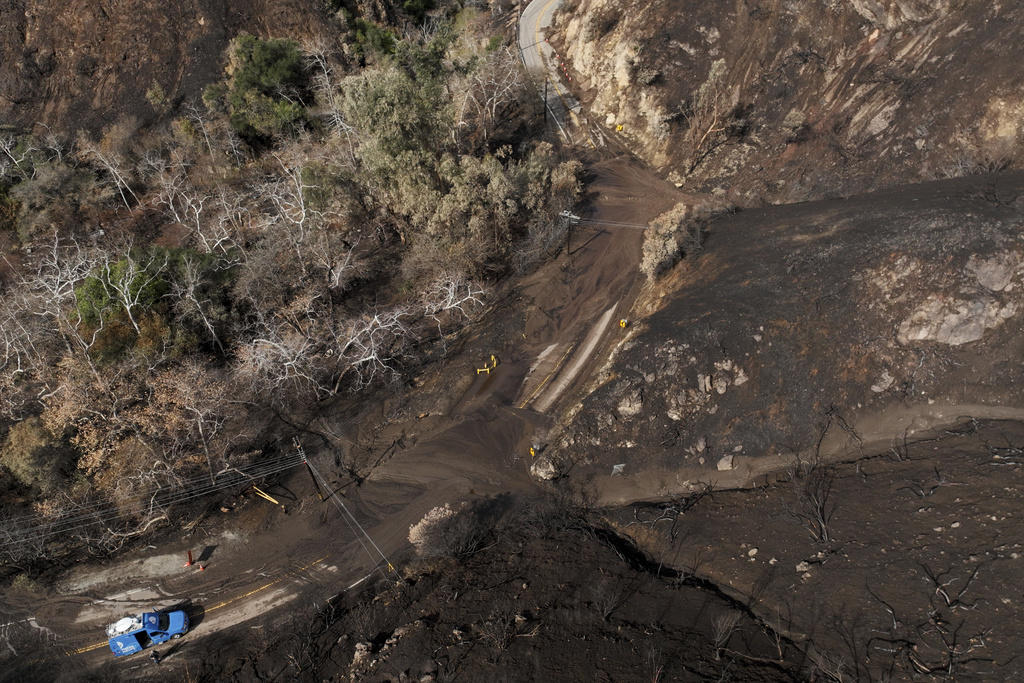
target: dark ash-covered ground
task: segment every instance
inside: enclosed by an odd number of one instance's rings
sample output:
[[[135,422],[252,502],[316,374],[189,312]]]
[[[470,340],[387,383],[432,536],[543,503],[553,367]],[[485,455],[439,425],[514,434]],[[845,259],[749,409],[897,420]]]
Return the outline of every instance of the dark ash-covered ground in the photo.
[[[1010,174],[931,183],[838,200],[738,212],[712,222],[703,254],[686,259],[667,279],[651,287],[636,313],[638,318],[559,437],[559,451],[607,492],[606,502],[662,497],[687,491],[698,482],[716,482],[720,486],[755,483],[763,472],[788,467],[793,461],[853,457],[887,450],[892,440],[964,416],[1010,418],[1020,416],[1021,353],[1021,280],[1024,175]],[[613,464],[625,463],[622,477],[609,478]]]

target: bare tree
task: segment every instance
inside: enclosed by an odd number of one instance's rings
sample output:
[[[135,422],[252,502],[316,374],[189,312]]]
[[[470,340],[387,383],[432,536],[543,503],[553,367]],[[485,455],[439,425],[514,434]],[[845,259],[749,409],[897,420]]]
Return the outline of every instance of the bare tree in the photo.
[[[330,51],[330,41],[321,35],[304,42],[302,47],[307,59],[313,67],[312,80],[322,118],[331,134],[338,138],[345,137],[348,150],[347,163],[354,167],[355,157],[353,136],[357,133],[344,116],[343,98],[337,86],[328,55]]]
[[[407,322],[410,312],[409,306],[400,305],[367,312],[361,316],[343,322],[335,328],[334,334],[339,355],[346,361],[345,371],[339,377],[339,384],[344,375],[351,371],[356,388],[364,387],[379,379],[396,376],[397,372],[395,365],[414,336]]]
[[[22,180],[34,177],[35,173],[31,158],[32,153],[38,151],[30,139],[11,134],[0,135],[0,178],[9,177],[17,177]]]
[[[613,582],[605,578],[590,588],[592,603],[605,621],[609,620],[612,614],[627,601],[628,596],[619,581]]]
[[[921,569],[935,590],[933,597],[941,597],[945,608],[971,610],[977,606],[978,600],[968,602],[964,597],[977,577],[984,563],[979,563],[964,580],[952,575],[952,568],[937,572],[931,569],[926,565],[920,564]],[[957,583],[961,584],[959,589],[953,588]]]
[[[123,121],[111,126],[99,142],[95,142],[83,133],[78,136],[78,153],[85,159],[99,164],[109,175],[126,207],[131,208],[129,196],[138,204],[139,199],[132,189],[131,166],[124,152],[128,140],[136,128],[134,121]]]
[[[427,288],[422,297],[422,302],[425,315],[433,319],[437,324],[439,333],[442,333],[442,321],[444,316],[455,316],[460,319],[470,319],[473,312],[484,305],[486,291],[483,286],[467,278],[463,273],[455,271],[446,271],[433,281]]]
[[[136,311],[152,293],[152,288],[162,278],[168,257],[157,253],[139,254],[130,241],[122,256],[116,261],[109,262],[101,268],[98,277],[107,295],[121,305],[137,335],[141,333]]]
[[[722,651],[727,647],[729,641],[732,637],[736,630],[741,617],[741,613],[735,609],[715,617],[712,623],[715,652],[715,661],[720,660]]]
[[[728,70],[723,58],[712,63],[707,79],[693,95],[685,116],[688,126],[684,136],[683,147],[688,153],[687,175],[693,173],[702,161],[720,144],[724,141],[731,122],[732,99],[727,89],[726,77]]]
[[[811,665],[811,680],[828,681],[832,683],[844,683],[854,680],[848,670],[848,665],[844,655],[824,652],[813,648],[810,653]]]
[[[462,84],[461,102],[453,135],[456,141],[467,137],[478,138],[475,142],[479,144],[487,141],[498,125],[509,120],[511,112],[522,103],[527,81],[518,53],[504,47],[483,57],[477,67],[465,79]]]
[[[306,260],[303,253],[308,241],[310,231],[319,226],[323,218],[323,213],[316,207],[312,197],[313,193],[320,189],[318,185],[311,181],[311,169],[297,160],[287,160],[280,155],[274,154],[282,170],[282,175],[276,179],[263,185],[262,192],[276,209],[276,217],[286,228],[305,276]]]
[[[190,322],[198,322],[207,332],[210,338],[223,353],[225,349],[220,338],[215,322],[214,303],[202,289],[211,272],[231,268],[235,262],[226,258],[219,258],[210,263],[188,252],[182,256],[180,265],[175,271],[175,276],[171,284],[171,295],[176,302],[176,311],[179,320]]]
[[[213,446],[227,420],[226,389],[215,375],[199,359],[191,358],[179,366],[166,370],[152,380],[153,395],[151,401],[153,410],[161,413],[163,428],[172,440],[198,445],[204,454],[212,482],[215,472]]]
[[[185,109],[187,118],[194,128],[202,137],[210,157],[214,157],[213,138],[213,132],[212,127],[207,120],[206,116],[196,107],[194,103],[189,103]]]
[[[354,278],[359,274],[362,264],[356,255],[359,241],[350,244],[334,231],[320,230],[316,234],[311,242],[309,251],[312,265],[322,273],[324,284],[328,289],[338,293],[343,292]]]
[[[311,335],[299,330],[277,327],[264,329],[264,334],[238,346],[236,353],[239,361],[235,368],[235,376],[247,384],[252,393],[258,395],[273,394],[276,390],[305,385],[311,387],[318,393],[326,389],[313,362],[316,344]]]
[[[789,508],[790,513],[807,529],[815,540],[821,543],[830,542],[829,526],[837,505],[831,498],[831,492],[834,479],[834,469],[818,463],[800,463],[791,474],[795,501]]]

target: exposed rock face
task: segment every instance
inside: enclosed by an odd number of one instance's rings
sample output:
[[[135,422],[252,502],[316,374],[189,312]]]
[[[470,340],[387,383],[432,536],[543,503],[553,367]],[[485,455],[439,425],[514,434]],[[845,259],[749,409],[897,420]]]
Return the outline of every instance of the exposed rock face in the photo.
[[[572,85],[592,123],[626,139],[639,154],[688,188],[722,192],[741,205],[847,195],[868,187],[992,170],[1020,157],[1024,106],[1024,72],[1014,67],[1024,56],[1020,28],[1024,21],[1024,7],[1016,3],[972,3],[914,0],[774,0],[742,4],[655,0],[565,2],[553,38],[575,72]]]
[[[1001,304],[997,301],[987,297],[969,301],[961,300],[946,301],[937,297],[933,297],[919,307],[901,323],[898,332],[898,339],[904,343],[929,340],[954,346],[980,340],[987,329],[997,327],[1005,320],[1014,316],[1017,311],[1016,303]]]
[[[887,415],[919,407],[953,415],[986,415],[985,406],[1024,410],[1018,387],[1024,380],[1019,350],[1024,320],[1024,174],[1014,173],[945,181],[873,193],[855,198],[745,211],[715,222],[702,255],[685,260],[653,288],[642,331],[635,332],[634,343],[619,350],[562,434],[558,449],[583,461],[599,483],[613,464],[628,463],[622,476],[657,495],[683,490],[693,482],[737,482],[758,470],[759,462],[818,454],[858,452],[865,430],[892,418],[896,438],[909,426]],[[623,402],[631,387],[644,386],[643,403]]]

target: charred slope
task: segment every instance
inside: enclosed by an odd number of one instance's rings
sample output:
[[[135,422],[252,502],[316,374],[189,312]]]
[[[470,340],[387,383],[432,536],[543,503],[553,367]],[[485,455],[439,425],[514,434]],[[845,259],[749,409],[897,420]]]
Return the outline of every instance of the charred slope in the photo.
[[[837,458],[887,450],[893,440],[962,416],[1018,418],[1020,413],[1022,298],[1024,173],[931,183],[854,198],[741,212],[713,222],[704,254],[687,260],[649,294],[649,315],[629,333],[562,434],[561,447],[607,484],[608,502],[672,494],[701,481],[723,485],[749,483],[762,473],[792,463],[794,456]],[[626,463],[624,480],[607,476],[617,463]]]
[[[514,501],[499,523],[480,538],[479,550],[457,559],[442,557],[411,564],[402,583],[378,579],[318,607],[316,615],[302,614],[274,639],[229,640],[213,644],[197,680],[270,680],[285,674],[308,680],[393,681],[677,681],[799,681],[804,652],[755,619],[744,605],[729,599],[706,584],[647,561],[627,542],[558,506],[535,500]]]
[[[565,2],[551,39],[573,70],[573,86],[593,124],[624,138],[643,158],[689,189],[718,190],[743,206],[847,195],[882,186],[1003,168],[1020,160],[1021,71],[1021,6],[1011,3],[832,0],[777,0],[725,3],[653,0],[612,3],[601,0]]]
[[[33,0],[5,0],[0,6],[0,120],[27,130],[41,123],[59,132],[74,134],[78,129],[95,130],[119,118],[135,117],[145,123],[186,99],[197,99],[206,85],[222,76],[223,54],[229,40],[242,31],[265,37],[308,38],[323,30],[327,22],[320,3],[304,0],[271,3],[263,0],[196,0],[168,3],[139,0],[102,4],[82,0],[54,3]],[[154,106],[145,95],[155,83],[162,89],[167,104]]]

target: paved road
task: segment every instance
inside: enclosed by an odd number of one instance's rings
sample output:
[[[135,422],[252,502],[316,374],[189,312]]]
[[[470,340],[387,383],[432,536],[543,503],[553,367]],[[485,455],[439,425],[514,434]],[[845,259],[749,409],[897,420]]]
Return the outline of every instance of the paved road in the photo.
[[[566,86],[560,67],[560,61],[553,48],[544,40],[550,29],[553,14],[561,4],[561,0],[533,0],[524,10],[519,23],[519,43],[524,62],[528,71],[536,77],[543,91],[549,113],[554,120],[564,138],[571,143],[575,142],[592,144],[579,116],[581,107]]]

